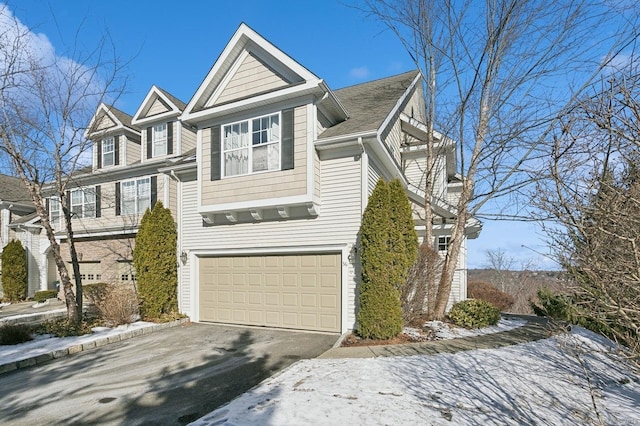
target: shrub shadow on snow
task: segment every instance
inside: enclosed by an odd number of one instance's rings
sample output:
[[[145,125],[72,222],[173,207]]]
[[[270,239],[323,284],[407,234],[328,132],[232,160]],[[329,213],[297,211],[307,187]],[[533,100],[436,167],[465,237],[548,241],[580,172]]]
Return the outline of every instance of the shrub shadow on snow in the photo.
[[[638,421],[633,412],[625,411],[625,407],[637,407],[640,403],[640,389],[637,376],[633,376],[625,366],[603,352],[605,348],[585,345],[585,337],[574,334],[497,349],[485,349],[430,356],[405,357],[390,366],[394,376],[425,410],[440,413],[441,423],[466,424],[571,424],[596,422],[599,414],[604,423],[624,423]],[[595,399],[595,409],[592,400],[592,394]]]

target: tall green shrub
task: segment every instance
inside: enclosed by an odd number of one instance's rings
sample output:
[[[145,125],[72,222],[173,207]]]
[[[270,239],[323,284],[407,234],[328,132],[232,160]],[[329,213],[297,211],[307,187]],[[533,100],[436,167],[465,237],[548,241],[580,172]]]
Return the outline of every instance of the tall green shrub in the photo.
[[[363,217],[359,235],[360,239],[360,257],[362,268],[362,278],[359,295],[358,327],[357,331],[359,335],[366,338],[387,339],[398,335],[402,330],[402,313],[398,286],[399,278],[395,267],[398,263],[398,253],[393,251],[394,245],[390,242],[397,241],[401,238],[399,231],[391,224],[390,192],[388,185],[380,178],[369,199]]]
[[[12,240],[7,244],[2,252],[2,274],[1,279],[5,298],[11,301],[15,301],[24,300],[27,295],[27,282],[28,272],[27,254],[20,241],[16,240]]]
[[[169,209],[163,207],[162,202],[157,202],[153,209],[145,212],[140,224],[133,253],[133,258],[140,302],[140,312],[143,318],[154,319],[160,318],[164,314],[170,314],[177,311],[177,233],[174,221]]]
[[[390,210],[390,223],[400,238],[389,242],[393,247],[391,251],[396,254],[396,261],[395,268],[398,281],[395,283],[398,289],[402,292],[407,282],[408,271],[416,261],[418,252],[418,240],[413,219],[413,214],[410,202],[402,185],[399,179],[394,179],[389,184]]]

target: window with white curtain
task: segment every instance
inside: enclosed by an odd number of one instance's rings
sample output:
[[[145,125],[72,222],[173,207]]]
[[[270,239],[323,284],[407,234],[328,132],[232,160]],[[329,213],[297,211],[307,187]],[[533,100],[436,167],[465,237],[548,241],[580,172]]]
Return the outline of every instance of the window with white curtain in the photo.
[[[102,139],[102,145],[101,143],[102,149],[101,153],[102,157],[102,166],[104,167],[109,166],[113,166],[115,163],[115,141],[113,136]]]
[[[153,125],[153,134],[152,138],[153,142],[153,157],[162,156],[167,154],[167,124],[165,123]]]
[[[150,179],[149,177],[143,178],[126,181],[121,182],[121,214],[143,214],[147,208],[151,208],[151,186]]]
[[[223,126],[222,142],[224,167],[224,176],[234,176],[280,169],[280,144],[281,140],[280,119],[280,113],[260,117]]]

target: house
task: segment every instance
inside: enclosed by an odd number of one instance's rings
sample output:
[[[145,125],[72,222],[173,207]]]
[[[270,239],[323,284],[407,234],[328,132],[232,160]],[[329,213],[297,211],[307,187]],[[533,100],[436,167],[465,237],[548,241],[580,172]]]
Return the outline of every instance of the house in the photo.
[[[12,240],[19,240],[27,252],[28,266],[28,295],[32,296],[34,292],[40,290],[40,285],[39,267],[41,254],[39,250],[40,234],[41,228],[32,221],[36,219],[35,208],[32,203],[31,198],[27,189],[20,178],[0,174],[0,252]],[[0,297],[2,297],[2,286],[0,286]],[[0,261],[0,275],[1,273],[1,259]]]
[[[194,321],[266,326],[319,331],[342,332],[355,328],[359,279],[358,231],[367,199],[378,179],[400,178],[416,210],[416,228],[424,234],[425,223],[419,219],[419,210],[424,208],[424,136],[426,132],[421,74],[415,71],[336,90],[246,25],[242,23],[187,104],[154,85],[132,117],[108,105],[100,105],[85,135],[94,142],[92,169],[75,176],[78,188],[70,189],[70,203],[81,261],[81,274],[85,282],[98,281],[132,282],[131,252],[141,213],[159,199],[172,210],[178,231],[179,309]],[[456,173],[455,143],[438,134],[439,142],[434,201],[436,248],[446,250],[460,178]],[[452,302],[466,298],[466,240],[452,287]],[[465,231],[466,238],[476,238],[482,225],[473,218]],[[50,199],[50,218],[60,219],[59,201]]]

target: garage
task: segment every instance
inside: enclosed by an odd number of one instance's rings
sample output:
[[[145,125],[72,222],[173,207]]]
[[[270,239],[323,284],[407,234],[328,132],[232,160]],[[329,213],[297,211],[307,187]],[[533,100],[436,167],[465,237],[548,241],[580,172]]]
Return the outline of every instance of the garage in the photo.
[[[268,255],[206,257],[199,257],[199,321],[320,331],[341,332],[341,253],[322,254]]]

